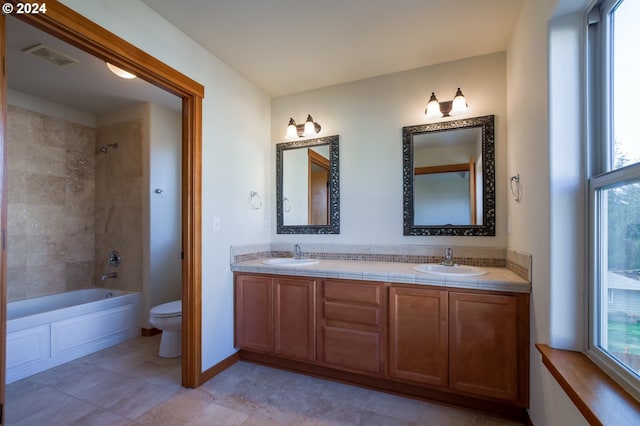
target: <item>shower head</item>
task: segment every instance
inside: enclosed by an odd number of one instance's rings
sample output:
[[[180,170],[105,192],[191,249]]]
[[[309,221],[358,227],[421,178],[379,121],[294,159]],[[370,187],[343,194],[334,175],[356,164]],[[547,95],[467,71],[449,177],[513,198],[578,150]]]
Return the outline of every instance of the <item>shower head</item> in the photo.
[[[110,148],[118,149],[118,143],[113,143],[111,144],[107,144],[103,145],[99,148],[99,152],[102,153],[106,154]]]

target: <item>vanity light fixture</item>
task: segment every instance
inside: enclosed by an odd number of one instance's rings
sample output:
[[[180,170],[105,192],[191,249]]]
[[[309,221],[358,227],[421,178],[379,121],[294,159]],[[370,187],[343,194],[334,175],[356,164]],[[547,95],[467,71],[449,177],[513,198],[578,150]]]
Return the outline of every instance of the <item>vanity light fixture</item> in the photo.
[[[293,118],[290,118],[289,123],[287,127],[287,132],[286,137],[290,139],[297,137],[310,137],[320,132],[321,127],[318,123],[314,122],[312,117],[309,113],[305,123],[299,125],[295,122]]]
[[[439,102],[433,91],[432,93],[425,111],[425,115],[431,118],[440,116],[443,117],[464,113],[468,111],[466,100],[460,88],[458,88],[453,99],[454,100]]]
[[[106,65],[109,70],[119,77],[126,79],[132,79],[137,78],[135,77],[137,76],[132,73],[126,71],[106,61]]]

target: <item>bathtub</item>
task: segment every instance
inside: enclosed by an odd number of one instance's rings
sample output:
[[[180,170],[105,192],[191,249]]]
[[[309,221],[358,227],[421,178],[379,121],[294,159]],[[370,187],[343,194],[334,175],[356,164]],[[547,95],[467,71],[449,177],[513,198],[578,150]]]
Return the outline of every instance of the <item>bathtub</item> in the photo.
[[[140,335],[140,301],[141,293],[95,288],[8,302],[7,310],[6,383],[10,383],[72,360],[133,338]]]

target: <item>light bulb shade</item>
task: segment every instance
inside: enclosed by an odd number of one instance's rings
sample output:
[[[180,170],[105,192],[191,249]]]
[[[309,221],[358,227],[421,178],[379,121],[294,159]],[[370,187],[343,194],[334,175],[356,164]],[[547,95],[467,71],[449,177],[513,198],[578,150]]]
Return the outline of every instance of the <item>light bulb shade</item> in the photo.
[[[133,79],[137,76],[120,68],[106,61],[106,65],[109,70],[119,77],[126,79]]]
[[[316,133],[315,128],[315,124],[310,114],[309,114],[305,123],[304,126],[303,136],[307,137],[312,136]]]
[[[290,139],[294,138],[298,136],[297,127],[295,122],[293,118],[290,118],[289,123],[287,127],[286,137]]]
[[[454,98],[452,102],[452,109],[451,114],[459,114],[467,112],[468,108],[465,97],[462,93],[460,88],[458,88]]]
[[[428,117],[436,117],[440,116],[440,108],[439,103],[436,97],[434,92],[432,92],[430,99],[427,106],[425,110],[425,115]]]

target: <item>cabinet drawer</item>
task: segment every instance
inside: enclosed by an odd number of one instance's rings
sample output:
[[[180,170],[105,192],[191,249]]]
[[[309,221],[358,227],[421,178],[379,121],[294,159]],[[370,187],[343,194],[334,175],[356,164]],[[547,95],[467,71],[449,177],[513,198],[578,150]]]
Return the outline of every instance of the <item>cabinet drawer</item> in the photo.
[[[378,283],[359,282],[339,281],[325,280],[323,283],[323,298],[347,302],[367,304],[378,306],[381,304],[382,285]]]
[[[330,321],[341,321],[356,324],[368,325],[376,327],[380,324],[380,309],[372,306],[365,306],[353,305],[337,302],[325,302],[323,304],[323,319]]]
[[[382,372],[381,360],[379,356],[381,343],[379,334],[371,332],[333,327],[325,326],[323,329],[323,349],[322,358],[325,363],[339,368],[363,372],[378,374]]]
[[[338,302],[328,301],[323,301],[323,319],[329,321],[340,321],[377,327],[380,323],[380,308],[369,306],[356,305]]]

